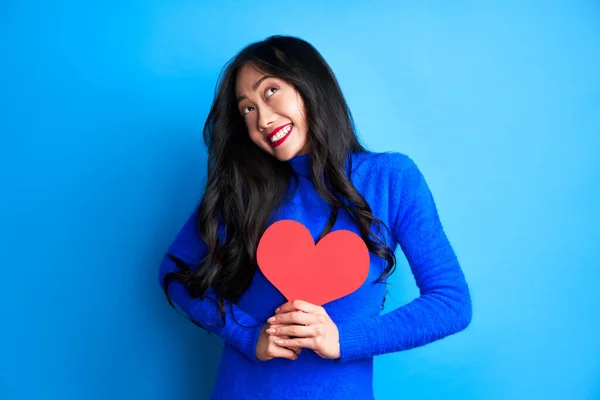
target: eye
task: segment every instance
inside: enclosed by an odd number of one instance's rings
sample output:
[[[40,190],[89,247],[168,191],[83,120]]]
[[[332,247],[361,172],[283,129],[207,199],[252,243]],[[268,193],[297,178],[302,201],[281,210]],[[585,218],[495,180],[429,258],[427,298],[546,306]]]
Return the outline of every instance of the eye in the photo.
[[[266,94],[267,92],[267,97],[269,97],[277,91],[279,90],[275,87],[271,87],[267,89]],[[268,93],[271,92],[271,94]]]
[[[246,107],[244,107],[241,112],[242,116],[244,116],[253,110],[254,108],[250,106]]]

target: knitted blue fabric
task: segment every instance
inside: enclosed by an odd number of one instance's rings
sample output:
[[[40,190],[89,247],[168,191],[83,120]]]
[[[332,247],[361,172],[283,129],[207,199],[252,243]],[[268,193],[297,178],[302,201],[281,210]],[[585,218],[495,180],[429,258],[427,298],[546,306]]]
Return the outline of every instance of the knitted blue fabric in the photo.
[[[424,345],[462,330],[470,323],[472,313],[470,292],[460,265],[443,229],[432,194],[422,174],[412,159],[401,153],[357,153],[352,155],[351,182],[371,207],[374,216],[384,222],[388,228],[376,233],[392,250],[399,245],[406,257],[420,291],[420,296],[409,303],[385,314],[381,310],[386,288],[384,284],[375,282],[383,271],[386,261],[371,253],[370,271],[366,282],[354,293],[325,305],[325,309],[339,329],[341,357],[338,361],[322,359],[311,350],[304,349],[297,360],[277,359],[262,362],[255,357],[256,345],[261,328],[277,307],[287,301],[258,269],[250,286],[236,304],[226,301],[226,323],[222,324],[214,291],[206,292],[210,299],[192,299],[183,285],[176,280],[169,285],[169,293],[174,303],[191,319],[223,339],[224,346],[211,399],[303,399],[373,399],[373,357],[380,354],[401,351]],[[302,222],[316,239],[326,224],[332,208],[318,195],[310,179],[311,158],[308,154],[294,157],[289,162],[300,178],[292,199],[282,209],[275,220],[290,219]],[[195,230],[197,213],[193,212],[167,250],[159,272],[161,287],[165,274],[178,269],[172,256],[192,267],[202,258],[207,249]],[[341,212],[332,230],[347,229],[360,235],[358,228],[345,212]]]

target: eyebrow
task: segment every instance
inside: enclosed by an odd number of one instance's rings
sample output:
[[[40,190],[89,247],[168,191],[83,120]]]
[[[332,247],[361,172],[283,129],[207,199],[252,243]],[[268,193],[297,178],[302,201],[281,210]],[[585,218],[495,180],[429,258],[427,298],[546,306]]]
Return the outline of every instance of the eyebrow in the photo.
[[[257,89],[264,80],[269,78],[274,77],[269,75],[265,75],[259,79],[252,87],[253,91],[256,91]],[[245,95],[244,95],[237,97],[237,101],[238,103],[243,100],[247,98]]]

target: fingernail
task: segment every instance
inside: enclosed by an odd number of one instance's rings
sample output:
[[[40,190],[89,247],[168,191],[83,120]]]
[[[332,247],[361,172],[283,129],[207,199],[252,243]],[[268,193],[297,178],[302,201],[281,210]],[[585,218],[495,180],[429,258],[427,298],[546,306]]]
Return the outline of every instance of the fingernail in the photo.
[[[272,323],[273,321],[274,323],[276,318],[275,317],[272,317],[268,319],[268,322]]]
[[[283,340],[276,340],[275,342],[278,344],[283,344]]]
[[[280,308],[277,308],[275,311],[275,313],[279,312]]]
[[[276,330],[274,328],[270,328],[266,330],[266,332],[272,334],[273,332],[274,334]]]

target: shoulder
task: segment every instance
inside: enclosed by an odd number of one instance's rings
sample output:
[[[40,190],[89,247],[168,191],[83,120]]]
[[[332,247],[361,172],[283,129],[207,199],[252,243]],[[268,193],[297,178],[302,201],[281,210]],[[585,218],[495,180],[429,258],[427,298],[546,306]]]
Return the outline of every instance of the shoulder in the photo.
[[[416,164],[412,158],[405,154],[400,152],[362,152],[352,154],[352,174],[367,177],[376,177],[380,178],[389,177],[395,180],[401,178],[407,174],[413,174],[418,171]]]
[[[353,163],[351,179],[353,183],[361,188],[372,188],[373,195],[386,201],[392,206],[396,206],[400,203],[406,204],[421,198],[429,197],[429,188],[426,180],[416,162],[409,155],[399,152],[384,152],[380,153],[370,152],[356,153],[353,157]]]

